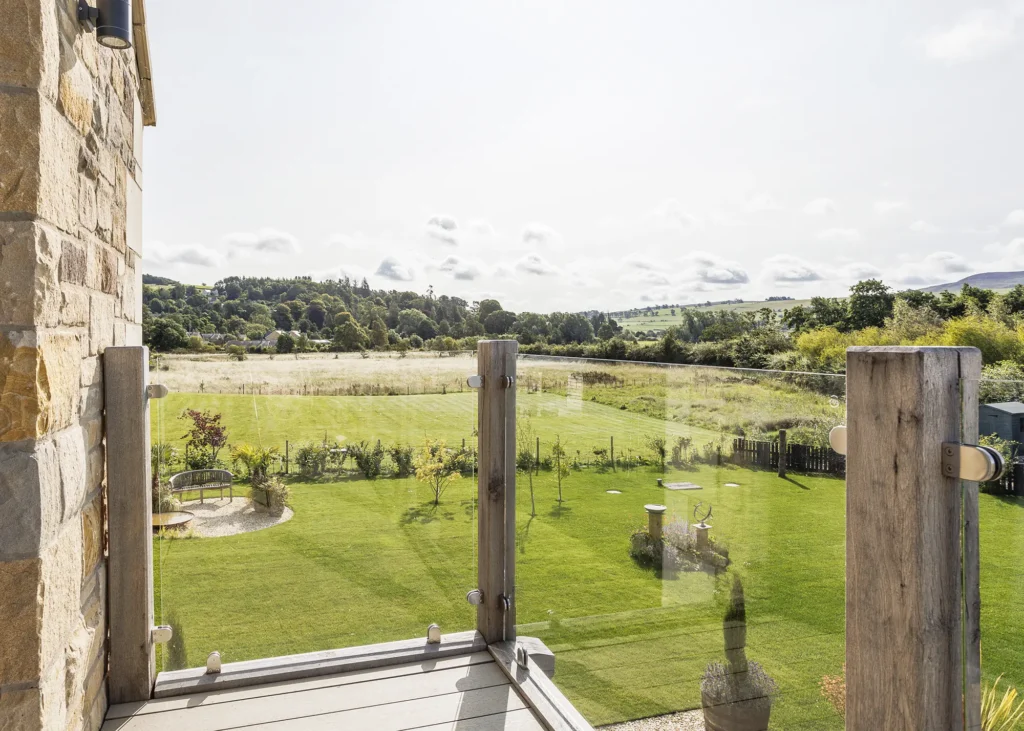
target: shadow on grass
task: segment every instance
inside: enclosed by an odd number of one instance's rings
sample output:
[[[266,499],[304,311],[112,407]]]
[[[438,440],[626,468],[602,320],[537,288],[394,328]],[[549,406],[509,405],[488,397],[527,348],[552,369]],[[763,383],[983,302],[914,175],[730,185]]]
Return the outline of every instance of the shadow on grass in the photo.
[[[572,508],[565,505],[565,500],[561,503],[558,503],[548,514],[550,517],[559,518],[567,516],[572,512]]]
[[[789,482],[798,487],[804,490],[810,490],[812,489],[808,486],[787,475],[786,477],[782,478],[784,481]]]
[[[516,543],[519,553],[524,554],[526,553],[526,548],[529,538],[530,527],[536,516],[531,516],[523,526],[517,529]]]
[[[404,526],[414,524],[427,524],[441,520],[454,520],[454,513],[443,508],[443,506],[437,506],[431,501],[423,504],[409,507],[400,519],[400,524]]]

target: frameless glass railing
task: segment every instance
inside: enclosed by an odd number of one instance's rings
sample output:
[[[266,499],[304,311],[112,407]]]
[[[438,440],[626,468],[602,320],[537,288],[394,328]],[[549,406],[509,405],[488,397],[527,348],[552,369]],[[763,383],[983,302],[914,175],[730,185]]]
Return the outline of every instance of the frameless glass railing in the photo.
[[[156,621],[174,627],[174,638],[158,650],[160,671],[203,666],[214,651],[224,663],[423,637],[434,622],[447,634],[475,628],[475,611],[464,598],[476,582],[476,394],[464,384],[476,365],[471,355],[311,353],[295,355],[249,355],[241,362],[222,355],[153,357],[151,381],[168,385],[171,395],[155,404],[152,419],[155,583]]]
[[[594,726],[657,716],[670,728],[742,728],[757,728],[768,717],[772,728],[843,729],[845,616],[845,459],[829,448],[828,433],[845,420],[845,378],[841,376],[520,356],[518,364],[517,423],[517,634],[538,637],[556,654],[554,682]]]
[[[1008,468],[999,480],[978,484],[977,505],[978,556],[980,565],[980,675],[983,728],[1018,728],[1024,726],[1024,630],[1019,618],[1019,601],[1024,592],[1024,460],[1024,381],[982,378],[979,382],[964,382],[964,392],[978,394],[977,414],[963,413],[964,424],[977,420],[980,444],[994,448],[1004,456]],[[977,677],[969,650],[966,654],[968,682]],[[1009,691],[1017,700],[1004,704],[1002,716],[999,709]],[[1005,723],[1014,712],[1017,723],[1000,726],[997,721]],[[976,579],[967,573],[967,601],[971,598],[969,582]],[[965,490],[965,505],[969,506],[972,495]]]

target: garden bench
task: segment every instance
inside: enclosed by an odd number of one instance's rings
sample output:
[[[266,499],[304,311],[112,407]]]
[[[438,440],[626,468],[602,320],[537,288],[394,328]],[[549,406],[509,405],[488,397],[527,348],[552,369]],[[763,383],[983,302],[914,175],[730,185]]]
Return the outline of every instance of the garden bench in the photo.
[[[230,471],[218,469],[205,469],[182,472],[174,475],[170,479],[170,487],[172,495],[176,493],[199,491],[201,505],[204,500],[204,492],[208,490],[218,490],[222,499],[224,488],[229,490],[229,500],[233,501],[233,475]]]

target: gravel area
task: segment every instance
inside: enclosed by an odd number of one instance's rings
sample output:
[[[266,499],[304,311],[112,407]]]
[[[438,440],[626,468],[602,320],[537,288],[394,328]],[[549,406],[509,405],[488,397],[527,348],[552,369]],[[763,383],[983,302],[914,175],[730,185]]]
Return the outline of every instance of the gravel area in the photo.
[[[602,731],[705,731],[703,712],[699,709],[694,710],[651,717],[622,723],[597,727]]]
[[[293,511],[287,507],[281,516],[274,516],[267,513],[257,513],[246,498],[240,497],[233,500],[226,499],[208,499],[202,504],[198,501],[190,501],[183,503],[181,509],[192,513],[196,516],[189,526],[196,536],[205,538],[222,537],[261,530],[288,521],[293,517]]]

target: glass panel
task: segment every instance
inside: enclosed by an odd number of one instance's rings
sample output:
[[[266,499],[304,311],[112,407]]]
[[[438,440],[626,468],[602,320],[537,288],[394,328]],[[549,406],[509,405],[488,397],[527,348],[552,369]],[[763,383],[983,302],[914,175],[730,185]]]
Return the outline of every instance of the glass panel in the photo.
[[[518,634],[541,638],[556,655],[555,683],[594,726],[668,714],[664,728],[688,728],[708,714],[770,715],[772,728],[843,728],[841,706],[845,636],[845,461],[828,447],[828,432],[845,419],[845,380],[842,376],[531,357],[519,361],[518,436],[519,446],[517,580]],[[780,439],[785,431],[786,477],[779,477]],[[736,717],[721,728],[738,727]]]
[[[991,446],[1003,453],[1009,465],[1004,477],[998,481],[980,484],[978,497],[981,609],[981,679],[983,691],[989,691],[998,679],[997,700],[1001,700],[1008,686],[1024,692],[1024,629],[1019,618],[1020,597],[1024,594],[1024,572],[1021,561],[1024,554],[1024,467],[1021,450],[1024,409],[1024,381],[985,378],[978,384],[979,402],[978,424],[981,444]]]
[[[161,485],[169,485],[172,475],[213,466],[234,473],[222,496],[219,489],[173,493],[188,522],[177,528],[165,528],[155,536],[157,617],[175,628],[175,640],[160,652],[160,670],[202,666],[214,650],[228,662],[423,637],[433,622],[446,634],[475,628],[475,611],[464,598],[476,581],[475,393],[464,382],[476,369],[471,355],[307,353],[297,355],[250,355],[241,363],[222,355],[161,357],[153,370],[153,380],[165,383],[173,393],[157,404],[153,417],[153,440]]]

